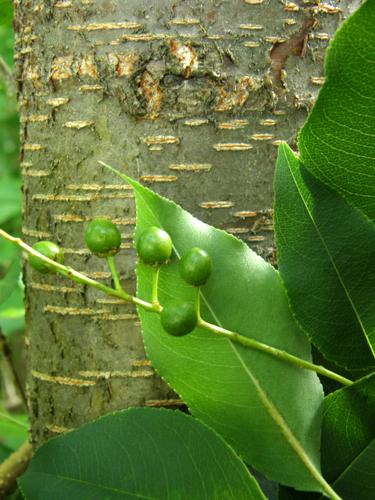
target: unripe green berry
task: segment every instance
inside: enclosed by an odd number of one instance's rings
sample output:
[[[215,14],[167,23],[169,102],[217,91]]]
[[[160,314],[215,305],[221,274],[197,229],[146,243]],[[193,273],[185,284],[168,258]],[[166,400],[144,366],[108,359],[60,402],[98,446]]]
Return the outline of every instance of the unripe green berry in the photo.
[[[172,253],[172,242],[168,233],[162,229],[154,226],[151,226],[141,234],[137,242],[137,251],[140,258],[146,265],[159,266],[168,261]]]
[[[183,302],[178,304],[164,307],[160,315],[160,318],[163,329],[169,334],[175,336],[183,336],[193,331],[197,324],[198,318],[194,305],[188,302]]]
[[[46,257],[57,262],[58,263],[63,264],[64,260],[64,256],[62,250],[58,245],[53,242],[49,241],[41,241],[34,244],[32,248]],[[56,272],[51,265],[45,262],[38,257],[31,254],[29,254],[29,262],[32,267],[39,272],[44,274]]]
[[[211,257],[202,248],[194,247],[184,254],[181,259],[179,265],[179,271],[182,278],[189,284],[195,286],[200,286],[205,284],[211,274],[212,266]]]
[[[85,237],[86,243],[91,252],[100,257],[108,257],[117,254],[120,248],[121,242],[121,234],[117,226],[112,222],[106,219],[97,218],[91,221],[87,229]]]

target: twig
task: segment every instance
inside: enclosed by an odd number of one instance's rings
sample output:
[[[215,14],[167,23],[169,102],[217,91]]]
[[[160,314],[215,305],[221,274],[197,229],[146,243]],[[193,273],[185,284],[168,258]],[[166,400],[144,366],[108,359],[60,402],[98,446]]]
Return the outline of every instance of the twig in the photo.
[[[198,326],[218,335],[226,338],[241,345],[269,354],[277,358],[290,363],[298,367],[313,371],[336,381],[344,385],[349,386],[353,384],[353,381],[346,378],[320,365],[317,365],[286,352],[250,338],[244,336],[237,333],[207,322],[202,319],[198,321]]]
[[[15,237],[0,228],[0,236],[17,245],[31,255],[33,255],[49,265],[54,271],[78,283],[90,286],[99,290],[110,296],[119,298],[127,302],[131,302],[144,308],[150,312],[160,312],[157,307],[143,300],[128,294],[124,291],[118,291],[99,282],[90,278],[84,274],[64,265],[50,259],[34,249],[19,238]]]
[[[4,498],[7,493],[15,486],[17,478],[24,472],[33,454],[33,448],[29,442],[25,442],[22,446],[8,457],[4,462],[0,464],[0,498]]]
[[[297,357],[286,352],[240,334],[223,328],[205,321],[199,317],[197,326],[204,329],[247,347],[264,352],[272,356],[302,368],[314,371],[348,386],[354,382],[346,378],[319,365],[315,365],[310,362]],[[108,295],[120,298],[126,302],[131,302],[141,307],[150,312],[160,314],[163,308],[159,303],[151,303],[128,294],[122,290],[118,291],[92,279],[79,272],[67,267],[48,258],[35,250],[20,239],[12,236],[0,229],[0,236],[16,244],[25,250],[30,254],[49,264],[55,271],[79,283],[88,285],[100,290]],[[196,300],[199,304],[199,293]]]
[[[0,349],[3,353],[4,357],[13,376],[15,384],[21,398],[26,411],[27,411],[27,400],[21,381],[19,377],[13,360],[12,355],[11,349],[8,344],[6,338],[0,330]]]
[[[15,95],[15,86],[13,78],[13,74],[11,70],[1,55],[0,56],[0,74],[2,74],[6,89],[9,95]]]

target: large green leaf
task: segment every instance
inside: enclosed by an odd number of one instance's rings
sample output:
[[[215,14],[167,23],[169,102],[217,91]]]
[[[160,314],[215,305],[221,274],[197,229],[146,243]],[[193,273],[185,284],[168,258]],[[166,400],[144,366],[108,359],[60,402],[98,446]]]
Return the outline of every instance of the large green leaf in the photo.
[[[273,480],[307,490],[319,490],[320,487],[305,466],[308,461],[318,476],[322,393],[321,385],[315,373],[303,370],[262,353],[245,348],[200,329],[183,338],[169,337],[161,327],[159,317],[139,309],[146,349],[153,365],[164,379],[179,393],[194,414],[220,433],[241,455],[245,460]],[[272,345],[305,359],[310,359],[310,347],[306,337],[296,324],[290,312],[286,295],[277,271],[253,252],[241,241],[196,219],[174,203],[159,196],[138,183],[123,176],[133,185],[136,194],[137,214],[137,236],[152,224],[161,227],[171,235],[174,245],[174,253],[170,264],[162,267],[160,275],[160,302],[165,305],[179,299],[193,300],[195,290],[182,282],[178,275],[178,256],[193,246],[200,246],[212,256],[213,274],[202,290],[203,299],[202,312],[204,318],[247,336]],[[137,268],[139,298],[150,298],[152,269],[140,263]],[[296,453],[295,442],[300,449]]]
[[[327,55],[326,64],[326,80],[318,99],[299,137],[299,147],[303,164],[316,176],[344,195],[346,199],[358,207],[373,220],[375,219],[375,31],[375,1],[368,0],[347,20],[336,34]]]
[[[280,147],[275,177],[275,225],[280,273],[288,291],[292,307],[299,321],[309,334],[312,340],[327,358],[351,370],[373,369],[375,344],[375,303],[373,299],[375,287],[375,227],[361,212],[350,205],[340,196],[310,175],[286,143]]]
[[[177,411],[143,408],[123,411],[106,416],[62,436],[49,441],[37,451],[26,472],[18,482],[26,499],[35,500],[129,499],[138,498],[153,500],[243,500],[266,500],[257,483],[231,448],[211,429],[202,423]]]

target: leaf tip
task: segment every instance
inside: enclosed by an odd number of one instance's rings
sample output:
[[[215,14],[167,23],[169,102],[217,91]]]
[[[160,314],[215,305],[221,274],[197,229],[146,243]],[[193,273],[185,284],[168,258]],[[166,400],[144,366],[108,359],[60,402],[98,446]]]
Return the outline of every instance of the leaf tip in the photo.
[[[109,170],[114,173],[120,177],[128,183],[134,187],[134,184],[137,182],[130,177],[104,162],[100,160],[98,160],[98,163],[108,170]]]

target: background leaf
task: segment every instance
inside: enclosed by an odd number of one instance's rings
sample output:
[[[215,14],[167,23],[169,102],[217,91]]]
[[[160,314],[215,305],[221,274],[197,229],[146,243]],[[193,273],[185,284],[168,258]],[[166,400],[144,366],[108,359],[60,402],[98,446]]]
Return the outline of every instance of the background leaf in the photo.
[[[294,313],[320,351],[328,358],[351,370],[374,369],[375,331],[375,304],[373,297],[375,286],[375,227],[362,213],[351,206],[339,195],[311,176],[302,165],[291,149],[285,144],[280,147],[275,176],[275,226],[280,274],[286,286]]]
[[[152,500],[212,500],[266,500],[257,484],[231,448],[215,433],[205,425],[193,418],[176,411],[142,408],[128,410],[103,417],[63,436],[50,440],[37,451],[26,472],[19,481],[21,489],[27,499],[81,500],[85,498],[96,499],[123,499],[140,498]]]
[[[375,469],[374,439],[375,435],[375,374],[371,374],[349,387],[345,387],[326,397],[324,401],[324,412],[322,434],[322,468],[324,475],[339,495],[345,500],[372,500],[374,496],[374,484],[373,477]],[[280,487],[279,500],[324,500],[321,495],[297,492],[289,488]]]
[[[342,495],[345,500],[364,500],[374,498],[375,483],[371,477],[375,470],[375,450],[374,446],[375,434],[375,373],[369,376],[359,380],[350,387],[346,387],[330,395],[325,398],[322,434],[322,466],[325,476],[334,487],[337,492]]]
[[[371,219],[375,220],[375,44],[375,1],[368,0],[347,20],[337,32],[327,53],[326,62],[326,81],[319,94],[318,99],[307,121],[300,134],[298,143],[302,162],[310,172],[339,192],[351,203],[358,207]]]
[[[375,461],[375,440],[372,441],[355,460],[343,473],[334,484],[335,490],[341,495],[344,500],[373,500],[375,493],[375,483],[374,479]]]
[[[198,329],[184,338],[171,338],[161,327],[158,316],[139,310],[147,353],[158,372],[181,396],[194,414],[223,435],[245,460],[273,480],[293,485],[300,489],[320,489],[291,446],[259,396],[258,383],[270,403],[274,405],[304,450],[305,455],[319,470],[319,453],[322,389],[316,374],[300,369],[262,353],[253,351]],[[160,301],[165,305],[176,300],[193,300],[194,290],[179,278],[177,268],[178,256],[193,246],[200,246],[212,256],[213,273],[203,291],[202,315],[205,319],[287,351],[306,359],[310,359],[310,347],[305,336],[293,320],[279,275],[274,269],[239,240],[196,219],[175,204],[159,196],[134,181],[129,180],[135,189],[137,208],[137,236],[152,224],[161,227],[170,234],[175,247],[175,252],[170,265],[162,267],[160,275]],[[137,268],[138,297],[150,298],[152,270],[140,263]]]

